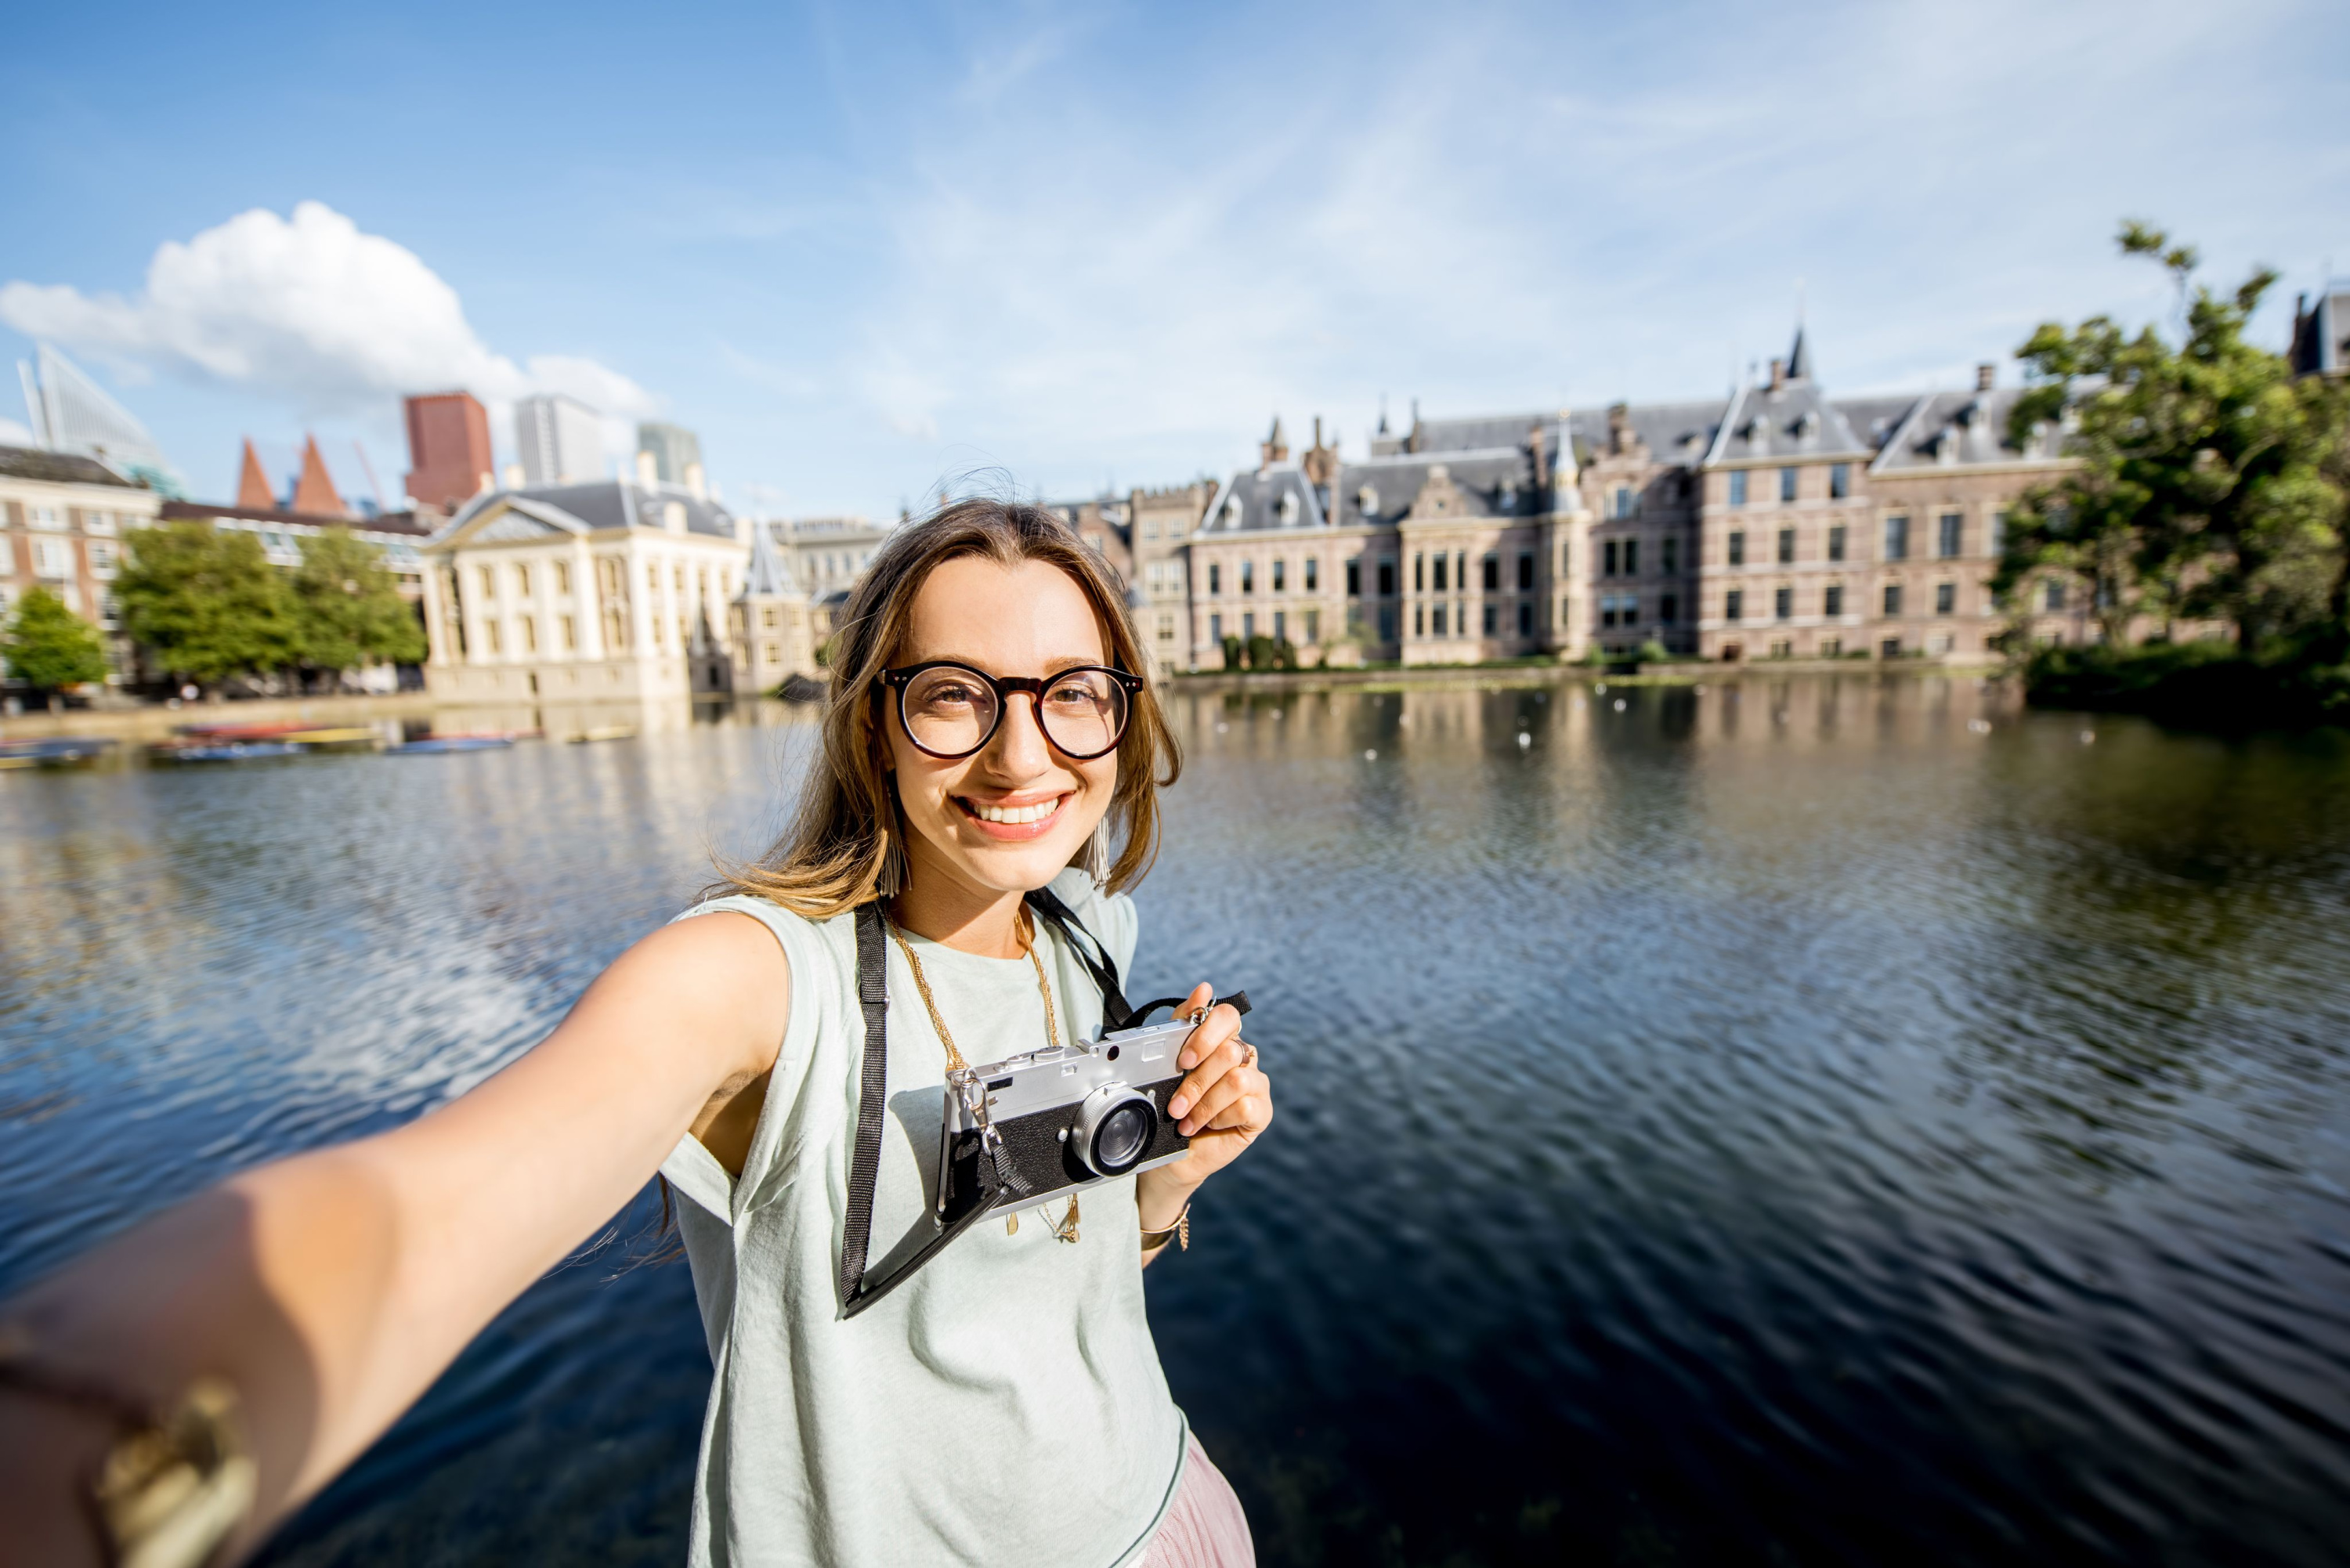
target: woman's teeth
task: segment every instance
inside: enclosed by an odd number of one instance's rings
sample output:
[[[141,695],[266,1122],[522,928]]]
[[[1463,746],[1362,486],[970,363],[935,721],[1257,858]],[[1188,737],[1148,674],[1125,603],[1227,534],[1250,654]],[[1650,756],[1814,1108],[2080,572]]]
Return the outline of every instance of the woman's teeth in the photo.
[[[1026,806],[1006,807],[970,804],[974,815],[988,822],[1003,825],[1025,825],[1045,819],[1055,812],[1060,802],[1055,800]]]

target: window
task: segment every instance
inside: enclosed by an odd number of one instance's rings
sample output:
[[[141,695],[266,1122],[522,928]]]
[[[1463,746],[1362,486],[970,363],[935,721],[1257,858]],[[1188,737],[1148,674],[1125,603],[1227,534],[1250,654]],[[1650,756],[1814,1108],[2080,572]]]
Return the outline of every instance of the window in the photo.
[[[577,645],[576,625],[573,618],[567,614],[558,618],[563,649],[567,651],[576,650]]]
[[[1285,591],[1286,584],[1285,559],[1277,557],[1272,562],[1271,583],[1272,591],[1278,593]]]
[[[1637,538],[1625,541],[1624,558],[1624,575],[1636,577],[1638,574],[1638,547],[1639,542]]]
[[[1448,591],[1448,569],[1450,563],[1445,554],[1439,552],[1434,562],[1433,584],[1434,591],[1440,593]]]
[[[102,542],[93,541],[85,545],[92,576],[101,579],[112,577],[116,568],[115,546]]]
[[[1637,514],[1637,493],[1631,486],[1618,486],[1614,490],[1612,516],[1617,519],[1628,519]]]
[[[485,626],[489,649],[494,654],[502,651],[502,629],[499,621],[492,619]]]
[[[1176,618],[1171,614],[1163,614],[1159,617],[1158,625],[1158,640],[1164,644],[1171,644],[1176,639]]]
[[[1963,514],[1959,513],[1944,513],[1938,519],[1938,554],[1941,559],[1954,558],[1960,555],[1963,532]]]
[[[1602,576],[1611,577],[1617,575],[1619,562],[1619,541],[1610,539],[1602,544]]]
[[[1209,635],[1211,642],[1220,644],[1223,638],[1222,614],[1211,614],[1209,618]]]
[[[1307,556],[1304,562],[1304,586],[1305,592],[1318,592],[1318,556]]]
[[[66,578],[73,576],[70,546],[65,540],[45,540],[34,541],[36,574],[44,578]]]
[[[1896,561],[1906,559],[1908,554],[1908,517],[1905,514],[1894,514],[1886,518],[1884,525],[1884,560]]]
[[[1824,591],[1823,614],[1832,618],[1841,616],[1844,612],[1844,588],[1842,585],[1829,585]]]
[[[1559,571],[1562,577],[1568,576],[1572,569],[1572,548],[1571,542],[1562,541],[1560,551]]]
[[[1361,594],[1361,562],[1359,557],[1349,557],[1345,564],[1345,593],[1347,597],[1359,597]]]
[[[1659,618],[1664,625],[1674,625],[1678,620],[1678,596],[1672,592],[1661,595],[1659,603]]]
[[[1415,593],[1424,592],[1426,588],[1426,561],[1424,553],[1415,552],[1413,575]]]
[[[1798,485],[1798,469],[1789,465],[1779,470],[1779,499],[1783,504],[1796,501]]]
[[[478,572],[482,593],[485,599],[494,600],[496,597],[496,581],[494,572],[489,566],[482,566]]]
[[[1159,535],[1159,524],[1155,516],[1143,521],[1143,536],[1146,541],[1156,541]],[[1162,640],[1168,639],[1162,637]]]
[[[1431,618],[1432,636],[1440,639],[1447,636],[1447,616],[1448,607],[1440,603],[1433,606]]]
[[[1782,587],[1774,589],[1773,609],[1774,618],[1783,621],[1791,618],[1793,615],[1793,589],[1787,587]]]
[[[1393,605],[1381,605],[1378,610],[1378,636],[1382,642],[1391,642],[1396,640],[1396,614]]]
[[[623,642],[624,627],[620,612],[616,608],[607,611],[605,620],[605,645],[608,652],[619,649]]]
[[[1522,601],[1517,607],[1517,634],[1520,639],[1530,639],[1533,635],[1534,607],[1531,602]]]
[[[1897,617],[1902,613],[1902,584],[1889,583],[1884,586],[1882,593],[1882,614],[1887,617]]]
[[[658,597],[660,589],[660,576],[657,564],[649,562],[646,568],[646,576],[648,594]]]
[[[1728,535],[1728,564],[1731,566],[1743,566],[1745,559],[1745,534],[1742,531],[1733,531]]]
[[[2051,579],[2043,587],[2043,607],[2049,611],[2062,611],[2065,607],[2065,592],[2064,584],[2060,581]]]
[[[1244,596],[1253,594],[1254,584],[1253,562],[1250,560],[1243,560],[1239,565],[1239,592]]]
[[[1242,636],[1244,641],[1253,640],[1256,634],[1256,618],[1252,610],[1242,615]]]
[[[1558,618],[1558,627],[1562,632],[1567,631],[1573,626],[1572,607],[1573,602],[1571,598],[1563,597],[1559,602]]]
[[[555,564],[555,576],[556,592],[561,595],[568,595],[571,591],[571,584],[569,569],[567,563],[558,562]]]
[[[1742,590],[1732,589],[1726,592],[1724,607],[1725,618],[1733,622],[1742,619]]]
[[[1425,614],[1425,606],[1416,603],[1414,607],[1412,636],[1418,638],[1424,636],[1426,628]]]
[[[1303,641],[1309,646],[1318,644],[1319,618],[1319,610],[1309,609],[1302,612]]]
[[[1841,639],[1836,638],[1826,638],[1820,640],[1818,650],[1821,658],[1834,659],[1842,657]]]
[[[1217,563],[1210,563],[1208,569],[1208,593],[1211,596],[1219,596],[1221,592],[1221,565]]]
[[[761,625],[763,629],[774,630],[778,625],[778,612],[776,607],[770,606],[763,607],[761,614]]]
[[[1955,610],[1955,584],[1951,582],[1943,582],[1937,585],[1935,594],[1935,614],[1942,616],[1952,615]]]
[[[526,564],[516,564],[515,572],[519,597],[526,599],[531,597],[532,591],[530,566]]]
[[[1391,557],[1378,562],[1377,577],[1378,596],[1382,597],[1395,597],[1397,593],[1397,562]]]
[[[1285,611],[1276,610],[1272,615],[1272,635],[1276,643],[1286,639],[1286,628]]]
[[[1488,602],[1482,607],[1482,634],[1490,638],[1498,634],[1498,606]]]
[[[1880,653],[1883,658],[1888,659],[1899,658],[1902,648],[1901,639],[1898,637],[1884,639],[1880,644]]]
[[[2004,538],[2010,514],[2005,510],[1995,512],[1991,520],[1986,553],[1995,559],[2003,555]]]
[[[1489,553],[1482,560],[1482,586],[1486,592],[1498,592],[1501,587],[1499,556]]]
[[[1795,557],[1795,534],[1793,528],[1782,528],[1776,532],[1776,560],[1782,564],[1792,564]]]
[[[32,505],[26,508],[28,527],[35,530],[57,532],[64,530],[65,525],[58,509],[51,506]]]
[[[84,529],[88,534],[103,536],[111,535],[116,532],[117,520],[114,514],[106,512],[89,511],[83,514]],[[124,522],[130,522],[129,515],[125,514]]]
[[[1832,499],[1845,499],[1849,495],[1850,484],[1850,463],[1837,463],[1831,465],[1829,478],[1829,494]]]
[[[1846,527],[1841,524],[1828,528],[1826,556],[1829,562],[1843,562],[1846,557]]]
[[[1748,475],[1746,471],[1739,470],[1731,472],[1728,477],[1728,504],[1734,507],[1742,507],[1747,504]]]
[[[1520,592],[1531,591],[1534,586],[1534,556],[1530,552],[1521,552],[1517,558],[1516,586]]]
[[[1678,572],[1679,536],[1669,535],[1662,540],[1660,549],[1662,572],[1670,576]]]

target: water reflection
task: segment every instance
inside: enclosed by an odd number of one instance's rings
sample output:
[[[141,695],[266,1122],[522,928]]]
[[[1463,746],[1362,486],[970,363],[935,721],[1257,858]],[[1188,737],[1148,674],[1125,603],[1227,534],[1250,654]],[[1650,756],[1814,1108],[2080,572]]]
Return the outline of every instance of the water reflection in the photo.
[[[1265,1562],[2329,1561],[2350,1520],[2350,1162],[2342,1136],[2350,1072],[2350,750],[2336,742],[2221,743],[2018,710],[2011,692],[1970,680],[1760,673],[1666,685],[1561,680],[1179,698],[1171,714],[1190,759],[1143,907],[1142,992],[1245,984],[1284,1089],[1279,1133],[1210,1191],[1190,1254],[1151,1273],[1152,1315],[1179,1397],[1251,1505]],[[18,1278],[200,1182],[269,1154],[390,1124],[462,1090],[544,1032],[600,964],[706,881],[711,852],[755,853],[778,827],[813,739],[805,713],[775,707],[637,717],[638,739],[442,757],[324,756],[217,773],[140,769],[0,778],[1,1281]],[[537,1285],[386,1442],[274,1547],[274,1562],[674,1560],[705,1367],[683,1273],[589,1262]]]

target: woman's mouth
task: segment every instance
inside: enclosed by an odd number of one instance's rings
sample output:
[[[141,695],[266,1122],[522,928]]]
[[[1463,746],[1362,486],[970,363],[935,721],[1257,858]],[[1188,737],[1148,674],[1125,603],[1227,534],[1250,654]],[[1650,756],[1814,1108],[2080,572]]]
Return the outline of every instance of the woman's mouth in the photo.
[[[966,817],[987,836],[999,841],[1025,841],[1040,837],[1052,831],[1067,802],[1073,797],[1073,791],[1030,801],[983,801],[963,796],[952,797]]]

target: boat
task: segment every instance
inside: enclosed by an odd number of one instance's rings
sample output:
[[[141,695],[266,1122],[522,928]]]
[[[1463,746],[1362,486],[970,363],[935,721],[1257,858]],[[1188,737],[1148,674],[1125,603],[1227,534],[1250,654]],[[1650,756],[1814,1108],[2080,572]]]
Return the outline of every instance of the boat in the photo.
[[[633,739],[637,733],[636,727],[629,725],[610,725],[588,729],[567,738],[573,743]]]
[[[473,733],[422,737],[390,746],[387,750],[404,754],[440,754],[506,748],[513,746],[515,736],[489,733]]]
[[[307,748],[297,744],[266,740],[255,741],[169,742],[149,747],[151,760],[179,763],[231,763],[303,754]]]
[[[380,732],[371,725],[308,728],[285,732],[265,738],[273,741],[301,745],[307,748],[372,747],[381,740]]]
[[[57,737],[29,740],[0,741],[0,769],[72,766],[92,762],[117,744],[113,739],[101,737]]]

